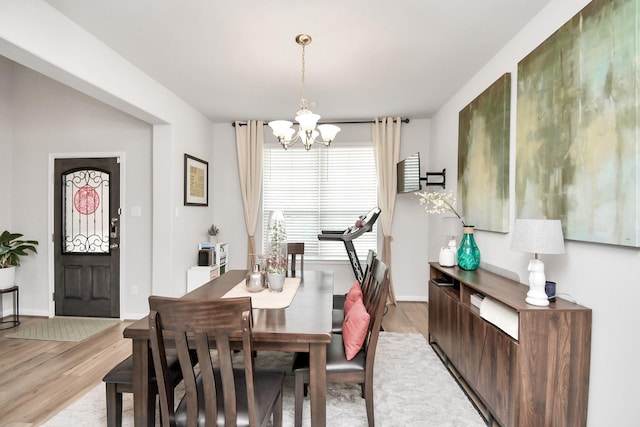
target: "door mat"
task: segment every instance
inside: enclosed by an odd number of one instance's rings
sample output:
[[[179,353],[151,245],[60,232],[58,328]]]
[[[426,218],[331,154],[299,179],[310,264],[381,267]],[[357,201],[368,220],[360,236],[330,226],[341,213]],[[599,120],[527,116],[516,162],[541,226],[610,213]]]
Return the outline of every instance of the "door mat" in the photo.
[[[6,337],[11,338],[73,342],[79,342],[105,329],[120,323],[120,319],[84,318],[54,317],[55,318],[46,319],[36,324],[15,333],[6,335]]]

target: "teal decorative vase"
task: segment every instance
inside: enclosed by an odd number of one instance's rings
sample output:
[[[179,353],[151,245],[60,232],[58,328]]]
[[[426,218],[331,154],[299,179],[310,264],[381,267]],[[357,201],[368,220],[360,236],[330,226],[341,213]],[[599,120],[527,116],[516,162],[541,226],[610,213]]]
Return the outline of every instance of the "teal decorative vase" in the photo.
[[[474,238],[474,226],[464,226],[463,231],[463,236],[457,252],[458,265],[461,269],[468,270],[476,270],[480,263],[480,252]]]

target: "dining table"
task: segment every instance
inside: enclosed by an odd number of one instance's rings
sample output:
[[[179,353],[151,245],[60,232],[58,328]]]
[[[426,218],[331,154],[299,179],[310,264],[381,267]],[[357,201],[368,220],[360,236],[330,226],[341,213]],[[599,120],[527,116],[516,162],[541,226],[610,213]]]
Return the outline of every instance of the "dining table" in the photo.
[[[286,307],[278,308],[253,308],[252,342],[254,351],[308,352],[310,361],[310,391],[311,425],[315,427],[326,425],[326,347],[331,341],[333,296],[333,271],[304,271],[294,296]],[[124,337],[132,339],[133,369],[134,420],[136,427],[153,425],[153,418],[148,415],[156,409],[148,406],[148,395],[150,391],[150,378],[154,375],[150,341],[148,315],[128,326],[123,333]],[[247,275],[248,270],[231,270],[181,297],[182,298],[209,300],[222,298],[233,289],[238,289]],[[262,294],[261,299],[268,299],[270,295]],[[260,293],[271,291],[266,289]]]

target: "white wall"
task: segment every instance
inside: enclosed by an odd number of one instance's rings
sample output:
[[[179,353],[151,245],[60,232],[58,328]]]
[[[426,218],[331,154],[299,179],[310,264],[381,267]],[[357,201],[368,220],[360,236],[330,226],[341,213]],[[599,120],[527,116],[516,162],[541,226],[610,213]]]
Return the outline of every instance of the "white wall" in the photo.
[[[137,283],[143,276],[124,277],[124,284],[140,286],[140,294],[133,304],[120,314],[124,317],[140,317],[148,312],[148,305],[142,292],[146,289],[161,295],[182,295],[186,288],[186,270],[196,262],[197,243],[203,239],[206,228],[212,221],[212,207],[183,207],[183,154],[187,153],[210,162],[212,149],[212,128],[209,120],[171,92],[142,72],[42,0],[0,2],[0,55],[34,70],[152,125],[152,222],[152,248],[151,265],[139,267],[151,270],[151,282]],[[24,205],[30,205],[14,195],[7,226],[14,227],[17,215],[35,223],[42,212],[25,211]],[[34,163],[29,153],[21,153],[20,165]],[[47,237],[46,223],[34,234]],[[30,274],[28,263],[22,274]],[[22,304],[29,308],[29,301],[21,300]],[[8,161],[14,162],[15,152]],[[37,258],[49,258],[46,253]]]
[[[11,96],[11,78],[13,70],[12,64],[8,61],[4,61],[0,60],[0,182],[4,183],[8,183],[12,182],[12,175],[13,169],[11,160],[12,156],[13,124],[13,116]],[[11,219],[11,214],[10,203],[5,201],[11,199],[13,191],[11,185],[7,185],[3,192],[3,199],[0,205],[0,232],[10,229]]]
[[[12,183],[12,178],[13,168],[11,160],[13,149],[12,145],[13,133],[13,112],[11,106],[12,102],[11,95],[11,79],[13,68],[10,62],[0,60],[0,182],[5,183]],[[11,212],[9,200],[11,200],[13,193],[13,189],[11,185],[5,185],[0,202],[0,233],[6,230],[11,231]],[[11,298],[3,298],[3,303],[0,307],[0,318],[13,311]]]
[[[1,64],[13,64],[13,72],[9,74],[12,88],[13,136],[13,153],[11,163],[22,166],[14,169],[13,184],[14,193],[9,204],[13,212],[10,228],[40,242],[38,255],[26,258],[16,275],[20,288],[23,314],[49,315],[49,295],[48,260],[52,249],[48,243],[48,217],[51,213],[48,196],[50,178],[49,159],[50,154],[65,156],[72,154],[88,156],[104,153],[124,153],[122,175],[125,184],[122,209],[122,269],[126,282],[122,284],[123,301],[122,312],[129,313],[146,304],[146,295],[151,291],[151,191],[151,126],[143,122],[38,73],[0,57]],[[139,206],[144,214],[140,217],[130,217],[130,206]],[[131,295],[130,285],[138,285],[141,295]]]
[[[593,310],[591,366],[588,426],[615,425],[640,425],[640,414],[636,408],[637,385],[640,380],[640,372],[636,367],[640,349],[640,335],[635,331],[636,317],[635,313],[637,299],[640,299],[640,288],[637,284],[640,273],[640,250],[615,246],[572,241],[566,241],[566,254],[544,257],[547,276],[556,281],[558,292],[569,294],[580,303]],[[517,77],[517,63],[586,5],[587,0],[554,0],[457,93],[431,120],[431,168],[439,167],[443,164],[451,171],[452,189],[457,185],[453,181],[457,173],[458,112],[505,72],[511,72],[514,83]],[[510,250],[511,234],[476,231],[476,239],[481,251],[483,261],[517,273],[523,282],[527,282],[527,266],[530,255]],[[515,175],[513,166],[515,162],[516,85],[512,83],[511,122],[511,172],[510,177],[511,199],[511,212],[510,225],[514,223],[515,212],[514,191]],[[429,258],[437,261],[439,244],[436,239],[430,239]],[[430,230],[438,226],[438,217],[432,216],[429,221]]]

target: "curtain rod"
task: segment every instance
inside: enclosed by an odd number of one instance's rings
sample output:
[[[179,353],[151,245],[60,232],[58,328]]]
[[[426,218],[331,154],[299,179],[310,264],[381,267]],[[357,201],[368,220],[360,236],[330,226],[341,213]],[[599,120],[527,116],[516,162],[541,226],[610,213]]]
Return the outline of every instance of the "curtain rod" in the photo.
[[[322,123],[331,124],[356,124],[369,123],[373,123],[376,121],[372,120],[337,120],[339,121],[318,122],[318,124],[324,124]],[[401,118],[401,122],[404,123],[409,123],[411,119],[407,118]],[[245,122],[239,122],[237,123],[241,126],[245,126],[248,124]],[[232,127],[236,127],[236,122],[232,122]],[[268,122],[264,122],[263,125],[268,125]]]

